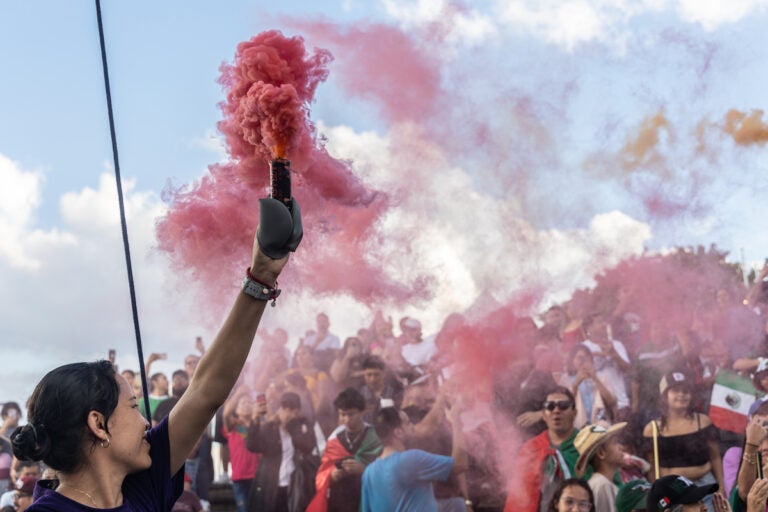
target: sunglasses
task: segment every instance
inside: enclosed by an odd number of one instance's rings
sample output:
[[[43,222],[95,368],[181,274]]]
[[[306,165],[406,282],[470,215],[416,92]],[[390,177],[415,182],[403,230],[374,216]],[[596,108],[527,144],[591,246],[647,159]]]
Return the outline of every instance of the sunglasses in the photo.
[[[569,410],[572,406],[571,400],[559,400],[557,401],[545,401],[543,404],[544,409],[551,412],[555,410],[556,408],[562,411]]]

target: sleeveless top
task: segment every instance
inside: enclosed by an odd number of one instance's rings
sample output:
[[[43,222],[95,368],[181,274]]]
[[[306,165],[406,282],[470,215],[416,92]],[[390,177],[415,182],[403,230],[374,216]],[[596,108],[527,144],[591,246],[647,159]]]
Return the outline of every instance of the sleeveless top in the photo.
[[[658,435],[659,465],[666,468],[700,466],[710,462],[708,443],[716,438],[716,430],[713,423],[701,429],[700,414],[696,413],[698,427],[697,431],[681,435],[667,436]],[[662,430],[657,425],[658,431]]]

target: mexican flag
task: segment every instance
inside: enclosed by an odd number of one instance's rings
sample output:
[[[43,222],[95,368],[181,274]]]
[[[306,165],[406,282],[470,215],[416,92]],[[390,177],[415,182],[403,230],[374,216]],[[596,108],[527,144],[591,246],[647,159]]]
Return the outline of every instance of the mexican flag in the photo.
[[[715,383],[712,391],[709,415],[714,425],[720,429],[743,434],[747,424],[747,416],[750,406],[756,399],[757,393],[751,380],[747,377],[743,377],[732,371],[721,370],[717,373]]]

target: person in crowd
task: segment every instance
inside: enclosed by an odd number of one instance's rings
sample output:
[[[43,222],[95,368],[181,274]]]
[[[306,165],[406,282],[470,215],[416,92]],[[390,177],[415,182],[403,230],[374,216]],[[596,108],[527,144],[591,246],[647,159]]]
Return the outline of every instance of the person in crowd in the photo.
[[[379,310],[376,313],[370,327],[373,339],[366,350],[372,354],[382,356],[386,348],[392,346],[397,345],[396,339],[393,333],[393,323],[391,317],[385,318],[383,312]]]
[[[594,497],[593,502],[597,510],[601,512],[616,512],[616,496],[618,492],[618,487],[614,482],[614,477],[624,461],[625,454],[618,435],[627,423],[619,423],[607,429],[599,425],[587,426],[579,432],[574,441],[575,446],[580,454],[575,467],[576,476],[581,477],[586,473],[587,466],[591,465],[594,471],[588,481],[589,486],[592,490]]]
[[[334,406],[338,413],[339,427],[332,433],[327,442],[316,477],[316,494],[306,512],[356,512],[360,510],[362,475],[365,467],[376,459],[382,450],[382,445],[373,427],[366,424],[363,419],[366,404],[362,395],[355,388],[346,388],[334,399]]]
[[[576,413],[574,396],[569,389],[561,386],[556,388],[547,394],[543,403],[543,417],[548,429],[524,443],[518,451],[511,474],[514,475],[509,485],[505,512],[536,512],[552,501],[555,489],[560,482],[574,475],[575,465],[579,454],[573,443],[579,430],[574,427]]]
[[[15,484],[26,479],[32,479],[37,480],[41,479],[42,475],[40,464],[33,461],[18,461],[17,459],[12,476],[12,480]],[[0,496],[0,508],[7,507],[13,507],[15,489],[16,485],[12,485],[11,488]]]
[[[330,323],[329,316],[324,312],[320,312],[316,318],[316,331],[311,335],[304,338],[302,345],[308,346],[315,350],[334,350],[340,348],[340,340],[338,336],[330,332]]]
[[[557,334],[558,339],[562,341],[561,333],[562,333],[568,322],[568,318],[564,308],[561,306],[556,304],[549,307],[542,316],[543,324],[542,328],[546,327],[554,330]]]
[[[330,370],[330,375],[334,382],[342,389],[349,387],[360,388],[364,383],[363,370],[362,365],[363,361],[367,356],[362,341],[356,337],[348,337],[344,342],[342,349],[332,363]]]
[[[189,386],[189,377],[185,370],[174,370],[172,375],[171,396],[167,399],[158,404],[153,415],[152,421],[153,425],[158,424],[163,418],[169,414],[172,409],[181,398]]]
[[[746,496],[756,476],[756,465],[749,462],[757,458],[757,451],[761,450],[760,446],[766,437],[767,432],[765,427],[768,423],[768,397],[757,400],[751,404],[748,413],[744,436],[745,444],[728,448],[723,455],[723,470],[725,487],[722,489],[726,496],[731,497],[732,506],[735,502],[735,498],[731,491],[738,491],[737,479],[741,476],[741,488],[745,490],[741,495]],[[768,459],[763,460],[768,464]],[[740,475],[741,471],[747,472]],[[747,498],[741,498],[742,502]]]
[[[189,354],[185,357],[184,364],[184,369],[189,377],[189,379],[192,379],[201,360],[201,356],[193,354]]]
[[[409,317],[405,317],[400,323],[402,334],[400,338],[401,352],[403,358],[411,367],[426,367],[430,360],[437,354],[437,348],[434,335],[423,339],[421,322],[415,318]]]
[[[181,493],[184,461],[219,407],[223,404],[235,383],[247,357],[267,301],[276,295],[275,284],[289,257],[273,259],[263,253],[259,243],[254,243],[253,257],[242,291],[237,294],[230,312],[210,348],[200,362],[188,389],[167,418],[150,430],[125,379],[118,375],[110,361],[67,364],[51,371],[41,379],[27,403],[27,424],[16,429],[11,436],[15,455],[20,459],[41,460],[57,471],[58,485],[53,489],[43,489],[29,511],[67,510],[74,511],[123,507],[127,510],[169,510]],[[268,210],[260,219],[259,239],[270,241],[270,227],[275,225]],[[299,211],[295,209],[297,227],[290,246],[272,248],[284,255],[298,244]]]
[[[655,320],[649,323],[648,334],[637,346],[633,356],[630,374],[631,404],[632,413],[639,414],[644,425],[653,419],[659,416],[658,400],[647,398],[656,396],[660,379],[674,367],[674,362],[679,350],[672,338],[672,333],[663,321]]]
[[[282,393],[276,414],[271,419],[267,419],[267,406],[264,402],[257,405],[252,423],[248,430],[246,441],[246,446],[251,452],[261,454],[249,497],[247,510],[270,512],[299,512],[305,510],[313,496],[304,491],[305,484],[298,479],[310,477],[313,490],[314,475],[302,474],[301,459],[310,455],[316,446],[314,432],[307,420],[300,416],[301,407],[300,396],[291,392]]]
[[[652,485],[647,480],[641,479],[636,479],[627,482],[620,486],[616,498],[616,512],[633,512],[646,510],[648,494]]]
[[[340,338],[335,334],[330,331],[330,321],[329,316],[324,312],[320,312],[316,318],[316,330],[301,340],[300,345],[309,347],[319,369],[325,372],[328,372],[337,352],[341,347]]]
[[[199,497],[191,490],[192,486],[192,478],[186,474],[184,476],[184,487],[181,494],[174,504],[170,512],[202,512],[204,509],[203,505]]]
[[[137,377],[136,372],[130,369],[125,369],[120,371],[120,375],[123,376],[130,386],[132,387],[134,382]]]
[[[0,436],[8,438],[10,434],[18,425],[22,415],[21,413],[21,409],[18,403],[11,401],[3,404],[0,413],[0,419],[2,422],[0,425]]]
[[[33,502],[33,495],[35,487],[39,479],[30,475],[17,481],[14,489],[13,502],[15,512],[24,512],[29,509]]]
[[[562,367],[562,362],[558,360],[558,365],[553,365],[552,355],[557,352],[544,344],[536,344],[531,352],[532,363],[524,377],[517,387],[506,391],[517,399],[513,403],[516,425],[526,438],[539,434],[546,429],[541,408],[541,397],[557,387],[552,370],[554,366]]]
[[[149,401],[150,416],[148,419],[152,418],[158,405],[163,401],[169,398],[169,383],[166,375],[161,372],[150,374],[150,370],[154,362],[166,359],[168,355],[159,353],[151,353],[145,364],[146,375],[150,375],[148,402]],[[142,413],[145,413],[144,397],[139,399],[139,407]]]
[[[362,364],[363,372],[365,383],[359,390],[366,401],[366,411],[364,416],[364,420],[370,423],[381,408],[381,399],[391,399],[394,403],[395,407],[400,408],[402,404],[404,389],[401,383],[394,378],[391,374],[386,371],[387,367],[383,359],[374,355],[365,358]]]
[[[691,377],[693,385],[693,393],[692,398],[694,408],[698,411],[707,411],[711,398],[711,391],[714,384],[718,367],[703,359],[701,355],[701,343],[698,336],[694,331],[687,329],[678,329],[674,336],[678,352],[672,356],[672,368],[681,369]]]
[[[318,368],[314,356],[313,349],[309,346],[301,346],[297,347],[294,357],[295,359],[293,373],[299,373],[304,379],[306,386],[311,398],[311,404],[315,412],[318,411],[321,404],[324,405],[330,401],[327,397],[330,384],[328,374],[324,371]]]
[[[762,495],[764,490],[755,487],[762,487],[761,480],[758,473],[758,469],[762,469],[764,475],[768,467],[768,397],[756,401],[750,406],[749,418],[745,431],[743,446],[730,448],[724,456],[724,461],[731,461],[730,466],[740,463],[737,467],[736,480],[729,495],[734,511],[740,512],[754,508],[754,503],[750,504],[750,501],[754,501],[756,495]],[[764,498],[758,512],[763,512],[768,509]],[[726,486],[729,482],[730,470],[726,477]],[[757,467],[762,461],[762,468]]]
[[[11,443],[5,437],[0,437],[0,492],[5,492],[12,487],[11,482],[11,470],[13,462],[13,452]]]
[[[652,465],[658,464],[659,476],[680,475],[700,485],[717,484],[724,489],[723,468],[717,438],[717,432],[709,417],[693,410],[692,381],[689,375],[682,371],[671,371],[660,380],[661,407],[661,418],[647,424],[642,433],[648,447],[648,459]],[[656,461],[653,448],[654,437],[657,441],[658,451],[658,461]],[[708,497],[707,506],[710,511],[714,510],[713,501]]]
[[[631,369],[629,357],[625,347],[620,341],[614,340],[609,336],[608,322],[605,316],[601,314],[593,314],[586,318],[583,325],[588,339],[581,343],[593,353],[595,369],[600,372],[602,382],[616,396],[616,414],[614,420],[622,420],[629,412],[630,403],[625,382],[627,376]]]
[[[576,428],[581,428],[587,425],[596,424],[609,425],[612,421],[617,404],[615,396],[604,383],[599,372],[595,368],[593,356],[589,348],[583,345],[576,345],[572,350],[567,360],[566,373],[561,379],[560,384],[569,388],[575,396],[577,415],[575,422]]]
[[[284,328],[278,327],[271,334],[267,331],[261,335],[263,342],[259,352],[259,360],[262,361],[269,360],[271,356],[277,355],[281,356],[287,361],[291,359],[291,353],[287,346],[289,339],[288,333]]]
[[[589,485],[583,480],[576,478],[569,478],[560,482],[555,489],[549,506],[545,510],[548,512],[590,512],[594,510],[594,499],[592,491]],[[596,512],[600,512],[598,508]]]
[[[454,406],[447,412],[453,433],[452,457],[433,454],[420,450],[406,450],[406,443],[414,434],[413,426],[405,413],[393,407],[382,408],[375,417],[374,427],[383,446],[381,457],[366,467],[363,473],[361,508],[361,512],[438,512],[437,504],[432,486],[432,481],[444,481],[452,475],[461,474],[467,470],[467,456],[463,447],[463,437],[459,406]]]
[[[664,511],[675,512],[705,512],[707,508],[703,501],[713,502],[715,512],[730,512],[730,507],[723,495],[715,492],[719,489],[717,484],[697,485],[689,479],[680,475],[666,475],[653,482],[647,498],[646,511],[651,512],[660,512]]]
[[[563,350],[567,353],[571,350],[573,346],[584,341],[586,338],[583,322],[585,309],[581,295],[577,293],[564,306],[567,319],[565,325],[561,331],[561,337]]]
[[[246,440],[252,420],[255,405],[249,388],[241,384],[225,403],[223,410],[224,427],[223,434],[227,440],[232,468],[232,486],[236,507],[236,512],[246,512],[247,501],[252,483],[258,466],[258,456],[247,449]],[[262,397],[263,404],[266,397]]]

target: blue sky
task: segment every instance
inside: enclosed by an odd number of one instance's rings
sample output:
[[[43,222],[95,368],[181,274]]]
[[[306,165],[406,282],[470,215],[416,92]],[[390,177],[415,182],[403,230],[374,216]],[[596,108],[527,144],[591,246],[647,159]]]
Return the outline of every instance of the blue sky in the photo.
[[[645,248],[714,243],[753,262],[768,256],[768,237],[757,228],[765,212],[767,162],[764,144],[738,146],[718,128],[728,110],[766,109],[768,1],[746,0],[735,5],[689,0],[488,0],[450,4],[442,0],[397,0],[298,2],[104,2],[103,10],[121,167],[127,186],[132,238],[148,347],[183,357],[198,332],[210,338],[217,322],[190,323],[191,301],[170,284],[168,264],[154,251],[153,222],[165,209],[160,193],[169,181],[179,186],[201,177],[207,166],[225,158],[215,134],[223,92],[216,81],[220,64],[231,59],[238,43],[265,29],[279,28],[294,36],[290,20],[329,20],[344,28],[382,23],[411,35],[417,48],[433,56],[448,99],[438,119],[387,122],[385,101],[344,87],[344,52],[336,47],[329,80],[320,86],[311,112],[335,157],[351,159],[363,180],[387,191],[409,176],[397,168],[398,150],[391,145],[416,125],[457,137],[479,125],[490,133],[488,145],[470,151],[424,141],[436,179],[422,178],[431,223],[412,239],[423,270],[437,274],[436,300],[427,308],[392,307],[393,315],[416,314],[433,330],[448,311],[470,307],[484,289],[502,302],[513,288],[541,286],[551,301],[588,282],[594,271]],[[23,370],[8,394],[20,400],[43,370],[69,360],[99,357],[111,345],[135,368],[118,225],[114,216],[114,184],[108,181],[111,157],[94,3],[32,0],[0,3],[0,198],[0,277],[5,284],[0,295],[1,357]],[[301,317],[289,330],[294,339],[310,325],[317,309],[345,308],[345,316],[330,317],[342,336],[350,334],[371,311],[347,297],[315,298],[298,293],[267,321],[268,329]],[[662,112],[669,124],[640,171],[621,172],[622,149],[636,138],[644,121]],[[396,239],[423,220],[424,202],[407,196],[382,222],[382,232]],[[637,195],[655,186],[685,205],[698,205],[670,218],[650,215]],[[707,124],[708,155],[696,154],[696,127]],[[487,260],[512,257],[519,264],[488,270]],[[468,225],[460,194],[481,218]],[[488,254],[477,255],[478,240],[495,244]],[[392,271],[405,271],[392,248]],[[307,46],[327,46],[328,41],[307,39]]]

